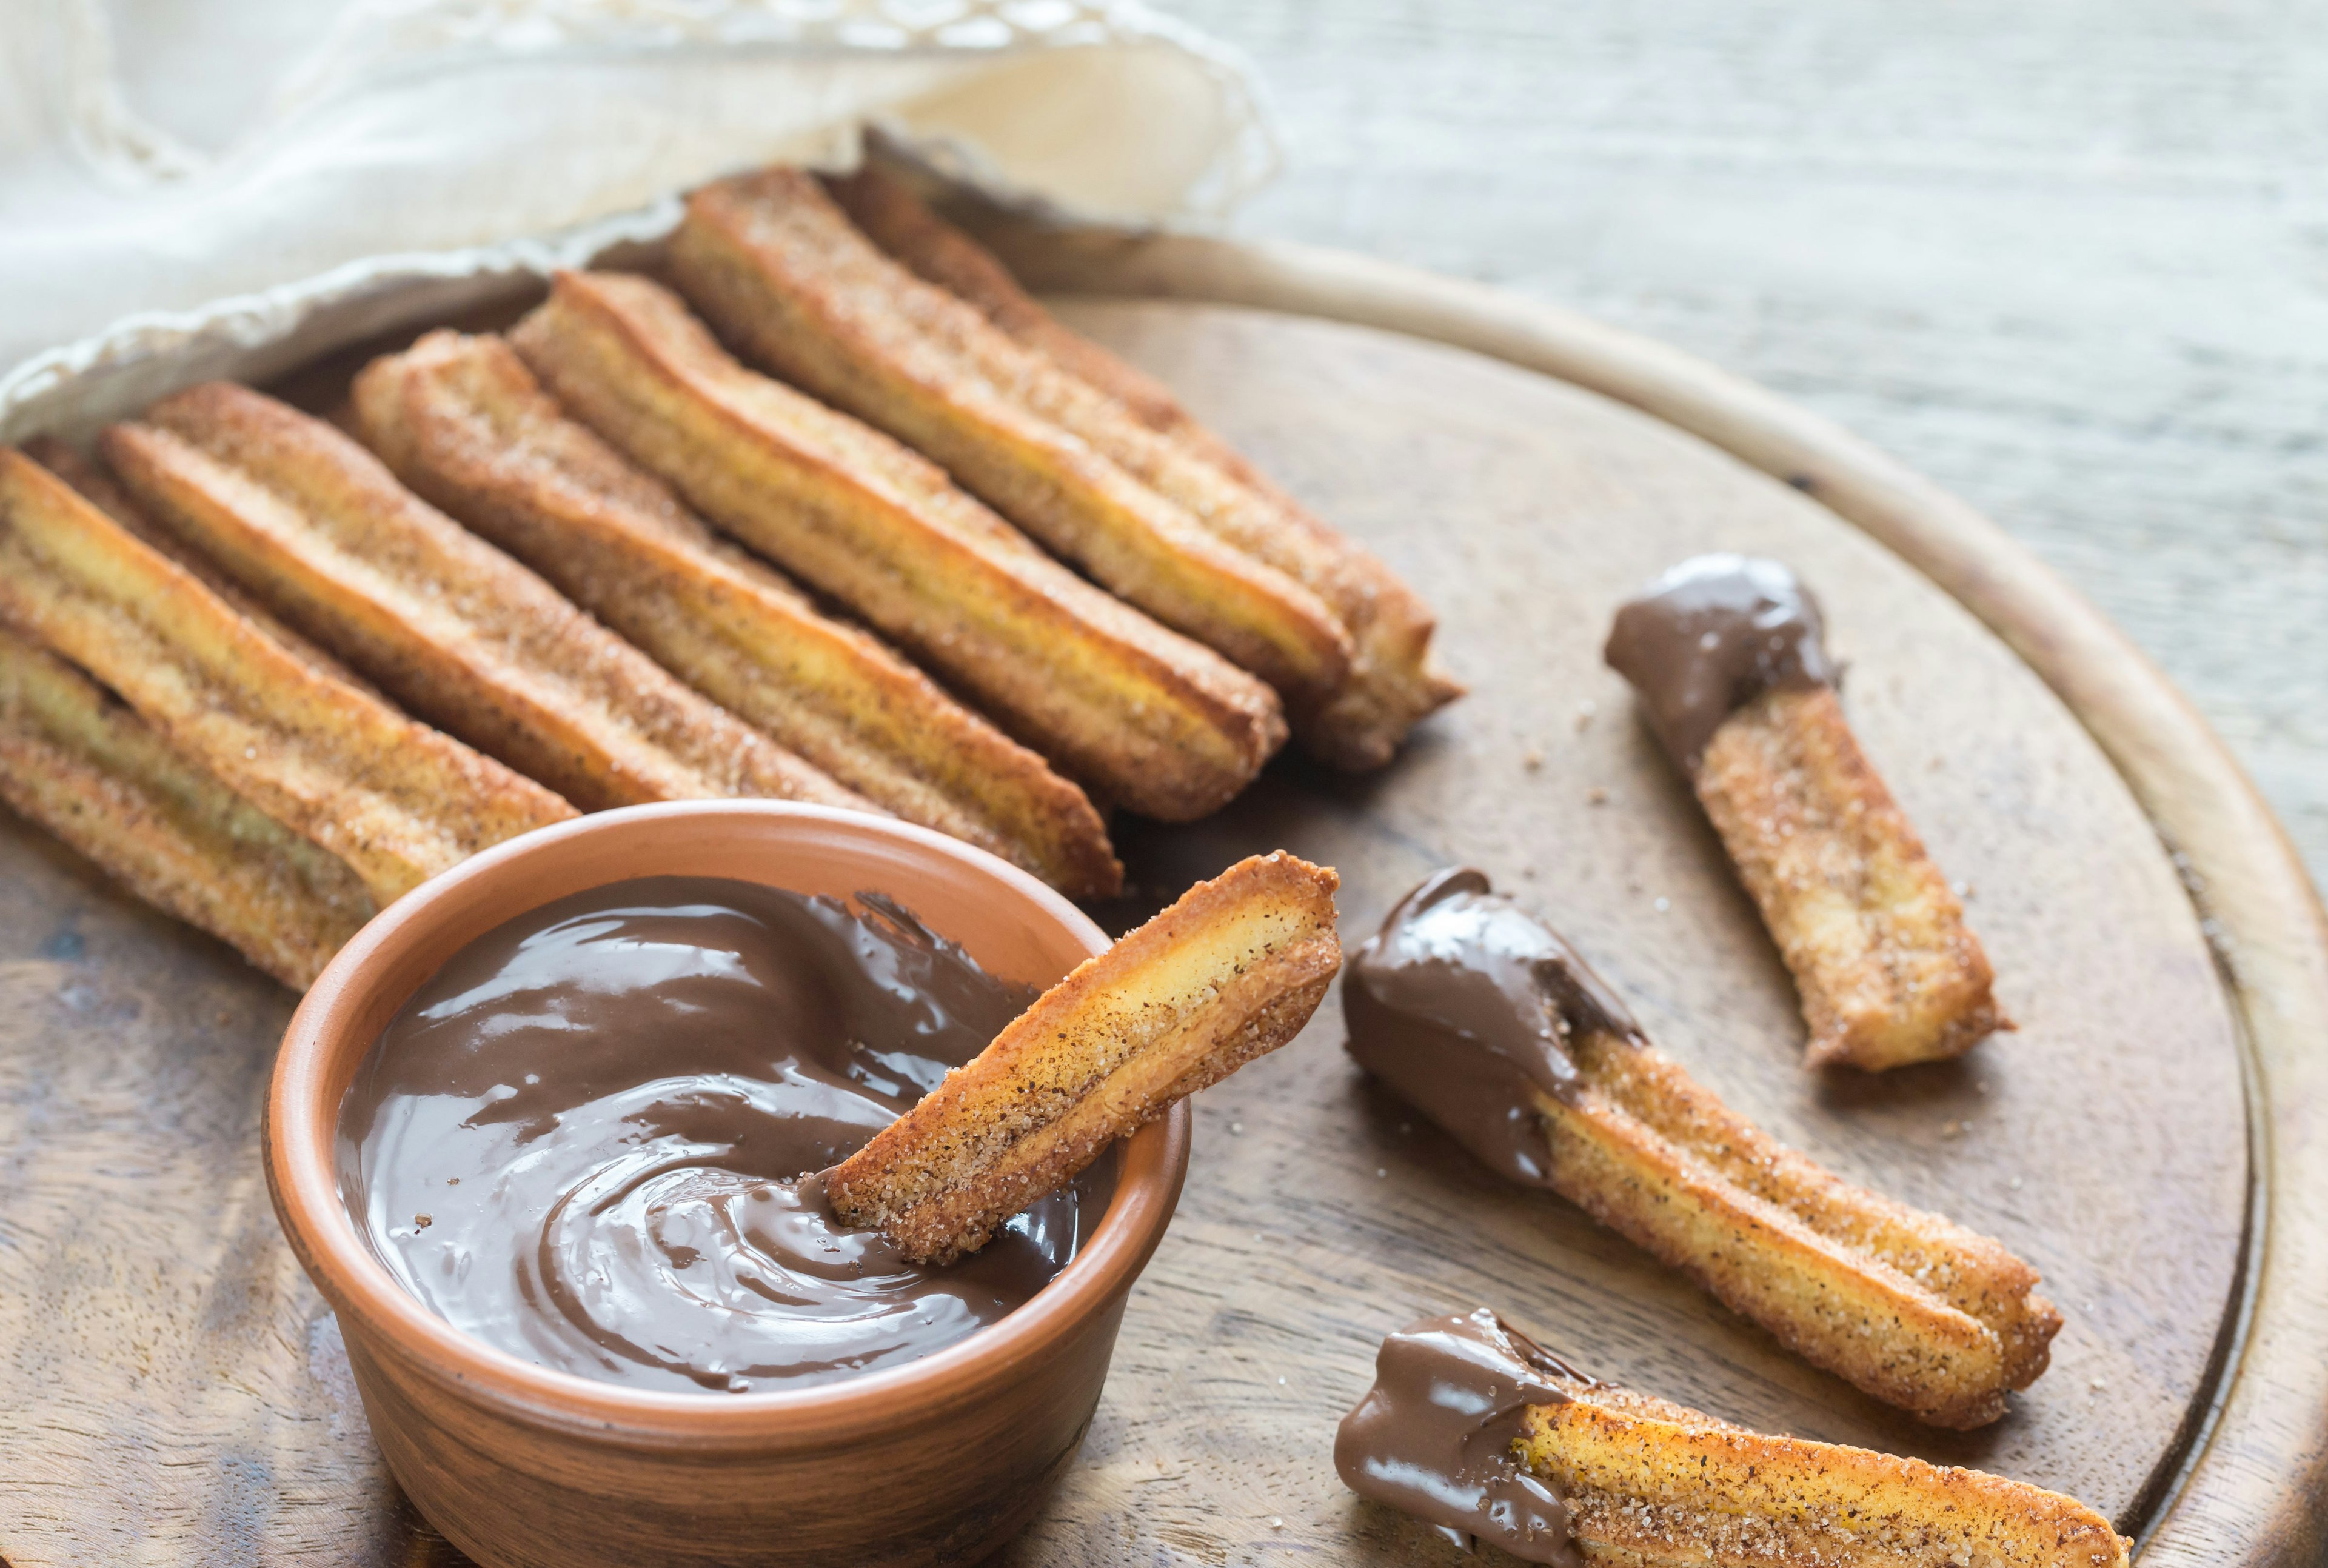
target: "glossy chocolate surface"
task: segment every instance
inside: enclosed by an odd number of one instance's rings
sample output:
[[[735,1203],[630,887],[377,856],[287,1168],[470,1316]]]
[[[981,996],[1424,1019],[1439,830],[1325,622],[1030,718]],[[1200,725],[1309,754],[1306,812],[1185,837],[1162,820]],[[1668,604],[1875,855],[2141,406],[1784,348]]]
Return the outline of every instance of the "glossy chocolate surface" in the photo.
[[[1348,1050],[1354,1058],[1502,1175],[1527,1184],[1548,1184],[1550,1156],[1535,1094],[1572,1096],[1579,1080],[1568,1043],[1579,1031],[1638,1039],[1642,1032],[1611,989],[1554,930],[1511,898],[1494,893],[1484,873],[1452,867],[1434,874],[1400,901],[1348,965],[1343,986]]]
[[[1375,1385],[1339,1425],[1335,1450],[1336,1469],[1346,1485],[1362,1496],[1423,1519],[1468,1550],[1482,1539],[1531,1563],[1572,1564],[1582,1561],[1570,1538],[1567,1508],[1550,1480],[1524,1468],[1515,1451],[1528,1406],[1567,1402],[1559,1380],[1589,1386],[1592,1380],[1567,1366],[1483,1307],[1470,1313],[1422,1319],[1386,1338],[1377,1357]]]
[[[816,1173],[848,1155],[982,1048],[1037,993],[990,976],[890,901],[867,897],[863,911],[753,883],[706,878],[652,878],[574,895],[515,919],[469,944],[415,993],[384,1031],[342,1103],[339,1163],[342,1195],[390,1270],[423,1303],[465,1332],[546,1367],[652,1388],[737,1392],[812,1384],[925,1357],[1001,1318],[1058,1272],[1104,1211],[1114,1160],[1030,1207],[979,1253],[942,1271],[906,1265],[878,1234],[847,1229],[831,1218]]]
[[[1804,688],[1834,683],[1837,674],[1824,648],[1824,623],[1816,601],[1786,565],[1764,559],[1719,552],[1693,558],[1671,568],[1619,610],[1604,650],[1604,659],[1638,690],[1652,728],[1666,748],[1686,771],[1694,767],[1723,719],[1762,692],[1776,688]]]

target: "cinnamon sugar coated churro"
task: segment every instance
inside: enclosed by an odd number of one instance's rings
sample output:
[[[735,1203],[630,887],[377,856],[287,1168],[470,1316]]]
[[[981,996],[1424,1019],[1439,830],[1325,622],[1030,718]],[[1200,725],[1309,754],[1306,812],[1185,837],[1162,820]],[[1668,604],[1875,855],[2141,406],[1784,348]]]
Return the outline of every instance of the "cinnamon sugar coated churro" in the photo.
[[[1936,1425],[1970,1429],[2003,1415],[2008,1391],[2025,1387],[2045,1369],[2060,1315],[2036,1290],[2038,1273],[1994,1240],[1849,1184],[1760,1131],[1650,1046],[1609,986],[1542,920],[1493,891],[1477,870],[1447,870],[1429,879],[1400,903],[1352,961],[1344,991],[1351,1055],[1507,1178],[1551,1188],[1695,1282],[1808,1361]]]
[[[1089,1164],[1109,1145],[1161,1114],[1173,1103],[1291,1039],[1311,1016],[1341,963],[1333,902],[1337,875],[1282,852],[1249,859],[1186,893],[1178,902],[1053,986],[981,1053],[826,1177],[832,1210],[847,1225],[880,1229],[909,1261],[940,1264],[981,1246],[1000,1223]]]
[[[1084,793],[863,631],[821,615],[765,564],[719,540],[670,492],[560,410],[502,339],[437,331],[403,352],[376,360],[355,380],[354,404],[363,437],[407,484],[519,559],[710,699],[887,809],[1002,855],[1075,897],[1111,896],[1122,878],[1099,814]]]
[[[1375,559],[1276,493],[1250,484],[1248,468],[1217,462],[1216,444],[1159,431],[1105,389],[998,328],[978,307],[917,277],[868,239],[810,174],[778,169],[719,183],[697,192],[672,245],[673,269],[690,299],[755,361],[927,451],[1008,517],[1119,595],[1267,679],[1284,695],[1297,735],[1328,760],[1351,768],[1380,765],[1415,720],[1460,691],[1429,661],[1430,611]]]
[[[1839,1445],[1759,1433],[1671,1402],[1596,1380],[1553,1356],[1488,1310],[1416,1321],[1384,1341],[1375,1385],[1340,1425],[1336,1448],[1337,1470],[1355,1492],[1418,1516],[1466,1545],[1481,1538],[1530,1563],[1608,1562],[1633,1568],[2123,1568],[2130,1548],[2106,1519],[2070,1498],[1995,1475]]]
[[[1160,820],[1188,821],[1221,806],[1248,783],[1286,735],[1281,707],[1266,685],[1075,576],[951,483],[935,465],[879,432],[735,362],[670,292],[642,277],[565,272],[510,339],[559,403],[718,525],[812,588],[837,600],[978,703],[1008,731],[1112,801]]]
[[[211,774],[272,819],[346,862],[380,905],[490,844],[576,813],[559,796],[300,659],[183,568],[127,531],[71,489],[21,454],[0,449],[0,615],[118,694],[181,756]]]
[[[174,395],[103,436],[104,455],[140,502],[282,615],[352,662],[415,712],[592,809],[668,799],[769,796],[873,810],[869,803],[699,695],[581,611],[536,575],[408,492],[372,455],[338,429],[239,385],[210,382]]]
[[[1806,1061],[1815,1066],[1843,1063],[1875,1071],[1957,1055],[1994,1031],[2012,1027],[1994,1000],[1989,960],[1963,919],[1961,904],[1852,734],[1837,699],[1816,603],[1781,564],[1733,555],[1709,555],[1681,563],[1618,612],[1606,658],[1640,692],[1652,728],[1690,781],[1796,981],[1810,1035]]]

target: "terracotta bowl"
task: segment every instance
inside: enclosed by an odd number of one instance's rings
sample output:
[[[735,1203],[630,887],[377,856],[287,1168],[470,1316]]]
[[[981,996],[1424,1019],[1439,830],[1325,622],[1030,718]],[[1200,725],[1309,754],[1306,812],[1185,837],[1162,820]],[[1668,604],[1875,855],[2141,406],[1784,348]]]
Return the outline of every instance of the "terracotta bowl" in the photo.
[[[913,1365],[810,1390],[729,1395],[649,1393],[544,1369],[461,1334],[407,1294],[376,1257],[343,1201],[334,1173],[338,1108],[361,1059],[402,1002],[458,948],[494,925],[552,899],[618,880],[655,874],[725,876],[816,894],[891,894],[998,974],[1046,985],[1106,944],[1103,932],[1058,894],[990,855],[925,830],[843,811],[759,802],[675,803],[609,812],[529,834],[476,857],[399,899],[349,944],[305,996],[285,1037],[268,1101],[265,1140],[269,1186],[282,1226],[308,1273],[336,1311],[371,1430],[395,1476],[426,1518],[485,1565],[934,1563],[975,1561],[1027,1521],[1072,1459],[1101,1394],[1127,1292],[1165,1231],[1186,1173],[1191,1122],[1185,1103],[1124,1145],[1117,1191],[1089,1244],[1043,1291],[1000,1322]]]

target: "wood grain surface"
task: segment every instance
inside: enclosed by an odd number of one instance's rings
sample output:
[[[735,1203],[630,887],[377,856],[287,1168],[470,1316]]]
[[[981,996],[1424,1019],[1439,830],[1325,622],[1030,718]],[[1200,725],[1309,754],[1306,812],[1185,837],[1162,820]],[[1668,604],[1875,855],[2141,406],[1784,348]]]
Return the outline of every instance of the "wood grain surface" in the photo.
[[[1670,342],[1832,418],[1994,516],[2134,635],[2230,744],[2328,888],[2328,8],[2315,0],[2084,0],[1868,4],[1862,0],[1164,0],[1169,8],[1249,53],[1269,81],[1285,140],[1285,169],[1229,226],[1235,238],[1300,240],[1501,285]]]
[[[1552,1197],[1505,1188],[1364,1082],[1343,1056],[1331,1007],[1297,1043],[1205,1097],[1182,1215],[1133,1298],[1106,1401],[1076,1469],[1009,1562],[1450,1562],[1450,1549],[1341,1491],[1327,1460],[1334,1420],[1362,1393],[1380,1335],[1418,1313],[1490,1301],[1591,1368],[1752,1423],[1968,1461],[2075,1492],[2129,1524],[2178,1456],[2234,1295],[2248,1171],[2239,1061],[2224,998],[2189,899],[2119,775],[2040,680],[1952,601],[1805,496],[1650,418],[1537,375],[1379,333],[1232,310],[1152,304],[1075,306],[1075,318],[1160,372],[1292,488],[1387,555],[1441,610],[1449,659],[1477,688],[1385,776],[1354,783],[1281,762],[1228,814],[1189,829],[1124,828],[1137,896],[1110,914],[1126,922],[1253,848],[1287,847],[1341,869],[1346,935],[1359,937],[1407,884],[1446,859],[1471,859],[1553,914],[1622,988],[1662,1044],[1763,1124],[1851,1176],[1999,1235],[2041,1267],[2068,1318],[2051,1371],[1997,1428],[1965,1438],[1924,1432],[1813,1371]],[[213,945],[128,904],[62,851],[14,824],[0,839],[0,1551],[18,1566],[122,1561],[424,1563],[447,1556],[395,1503],[354,1406],[332,1325],[277,1240],[257,1168],[258,1090],[288,1000]],[[1677,554],[1720,544],[1787,554],[1826,596],[1860,735],[1970,903],[2022,1029],[1954,1064],[1874,1079],[1807,1076],[1786,979],[1686,794],[1638,726],[1596,649],[1613,600]]]

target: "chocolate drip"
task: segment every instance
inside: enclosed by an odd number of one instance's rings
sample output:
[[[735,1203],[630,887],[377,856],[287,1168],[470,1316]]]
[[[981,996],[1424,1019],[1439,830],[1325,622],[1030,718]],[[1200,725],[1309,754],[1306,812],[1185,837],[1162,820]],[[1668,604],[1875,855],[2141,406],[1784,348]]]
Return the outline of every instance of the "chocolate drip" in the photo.
[[[1815,598],[1785,565],[1769,559],[1720,552],[1694,558],[1669,569],[1619,610],[1604,652],[1605,660],[1638,689],[1653,730],[1684,770],[1693,770],[1723,719],[1768,689],[1833,685],[1837,676],[1823,645],[1823,620]]]
[[[796,1386],[920,1358],[994,1321],[1028,1299],[1063,1267],[1104,1208],[1112,1162],[1029,1207],[980,1253],[942,1271],[907,1265],[878,1234],[845,1228],[831,1216],[816,1172],[852,1152],[990,1041],[1036,992],[996,979],[891,901],[868,896],[862,915],[839,902],[723,878],[656,878],[597,889],[552,903],[478,937],[419,989],[383,1032],[342,1103],[341,1188],[380,1256],[416,1298],[463,1330],[543,1366],[646,1387],[741,1392],[772,1379]]]
[[[1477,1536],[1533,1563],[1576,1564],[1582,1561],[1570,1538],[1567,1508],[1552,1482],[1523,1466],[1514,1446],[1524,1436],[1527,1406],[1567,1403],[1566,1387],[1592,1387],[1593,1380],[1568,1366],[1483,1308],[1467,1315],[1426,1319],[1386,1338],[1377,1357],[1375,1385],[1338,1430],[1334,1460],[1342,1480],[1355,1492],[1425,1520],[1469,1551]]]
[[[1550,1153],[1535,1094],[1571,1098],[1579,1091],[1579,1075],[1568,1044],[1579,1033],[1640,1039],[1643,1033],[1612,990],[1556,932],[1513,900],[1492,892],[1486,875],[1469,868],[1436,872],[1400,901],[1348,965],[1343,986],[1348,1051],[1366,1068],[1506,1178],[1538,1186],[1550,1182]]]

